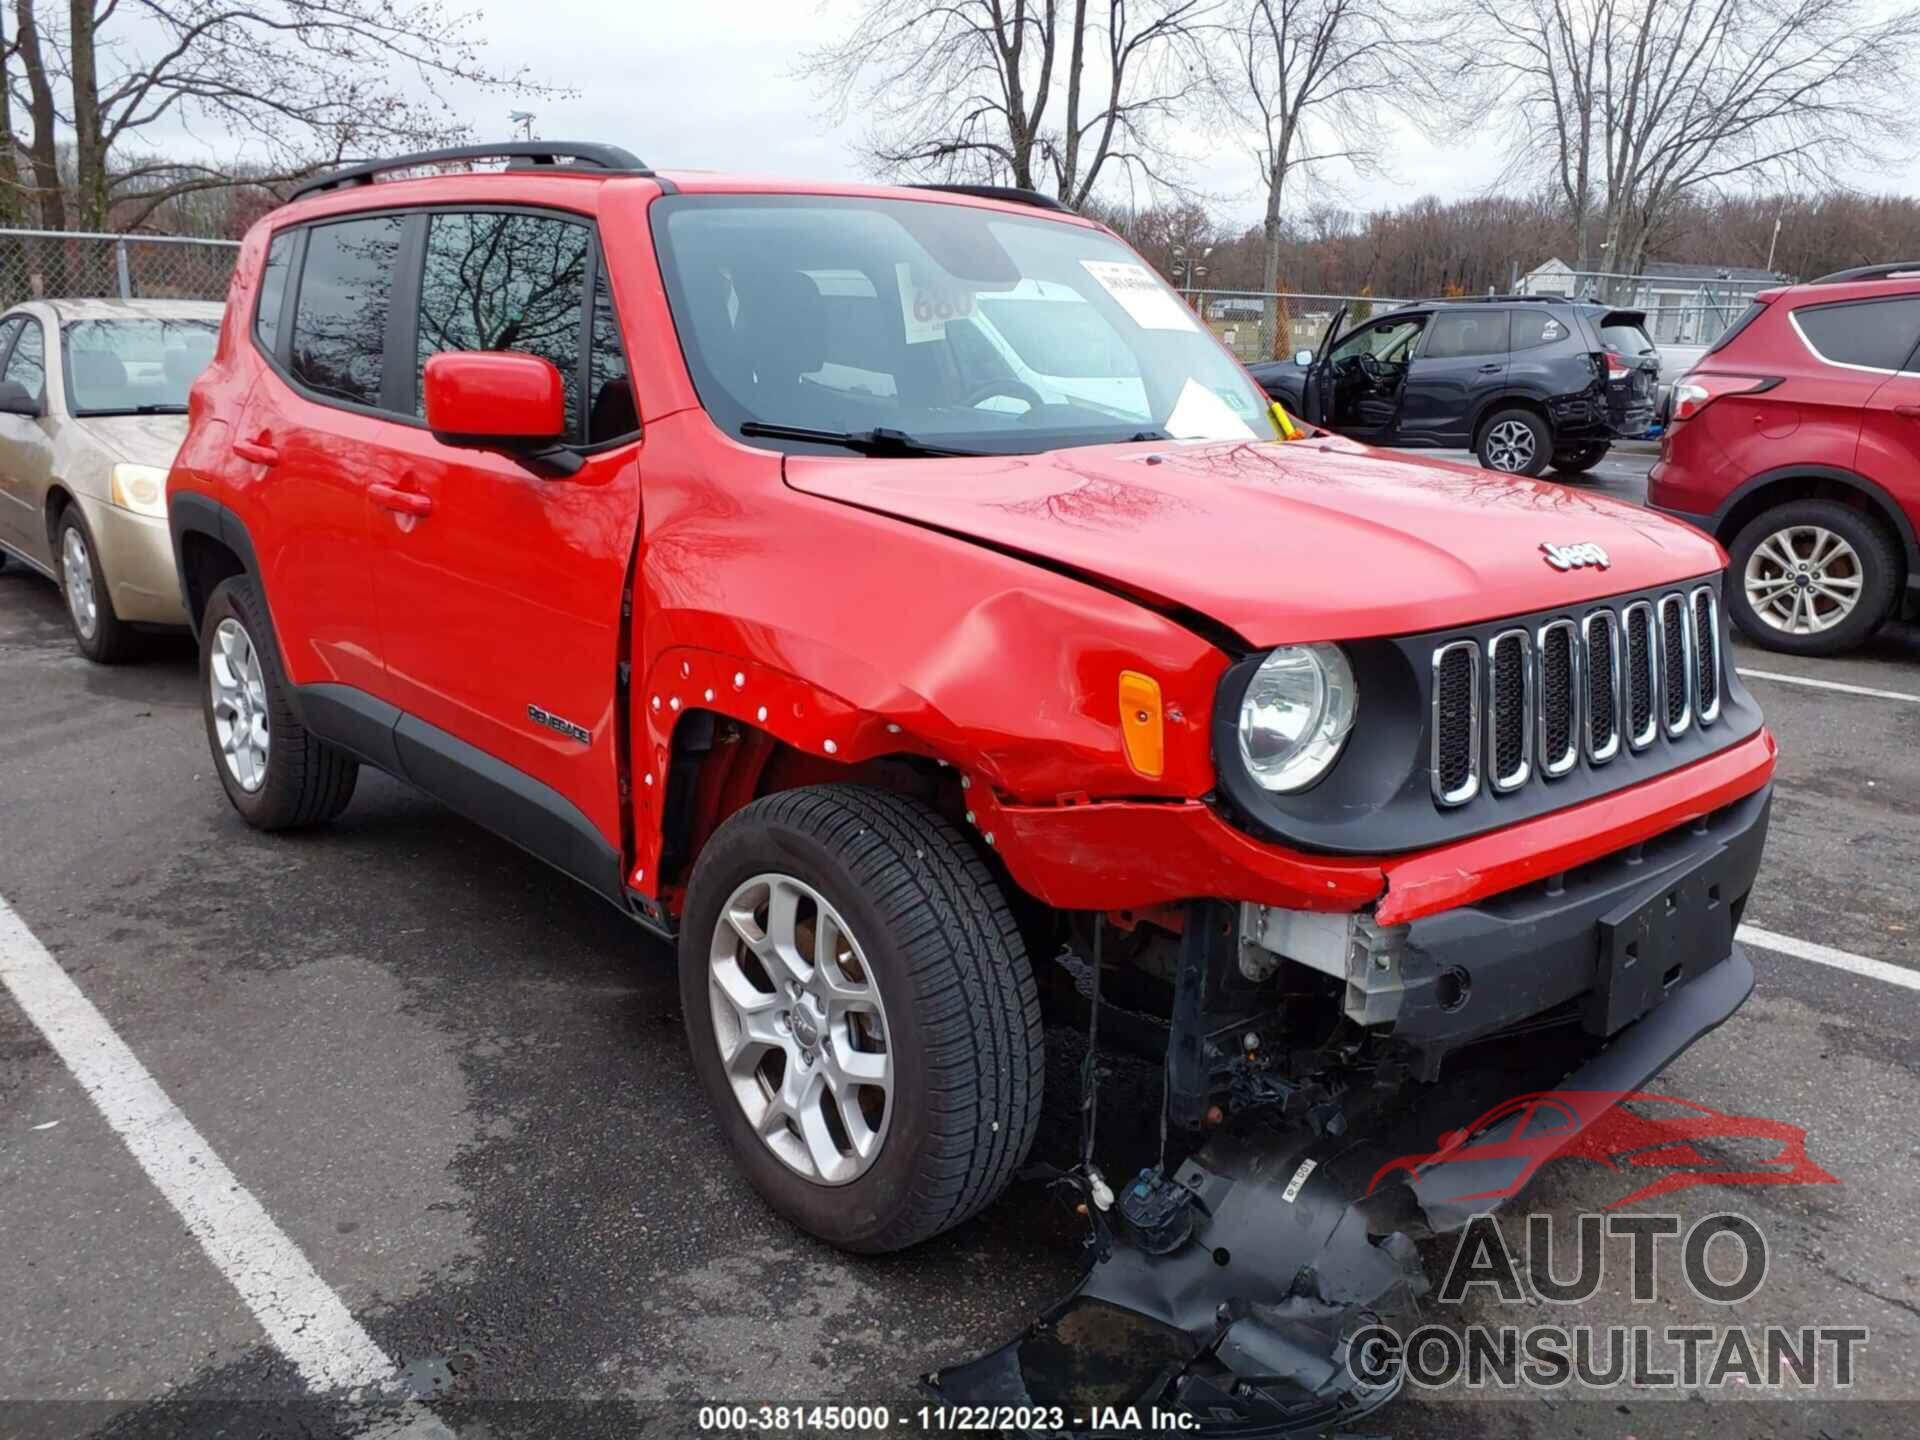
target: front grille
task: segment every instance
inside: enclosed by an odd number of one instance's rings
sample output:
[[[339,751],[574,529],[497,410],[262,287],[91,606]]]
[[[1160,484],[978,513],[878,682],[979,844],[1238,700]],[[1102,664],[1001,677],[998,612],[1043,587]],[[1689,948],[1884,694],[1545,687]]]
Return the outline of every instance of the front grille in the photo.
[[[1717,593],[1709,586],[1594,607],[1577,620],[1563,616],[1501,631],[1481,645],[1466,639],[1441,642],[1433,652],[1431,787],[1437,803],[1449,807],[1467,804],[1485,788],[1495,795],[1515,794],[1537,778],[1547,782],[1567,776],[1581,764],[1601,766],[1626,749],[1639,752],[1718,718],[1724,687]]]
[[[1702,724],[1711,724],[1719,714],[1719,629],[1716,597],[1710,587],[1702,586],[1693,591],[1690,598],[1693,621],[1695,700],[1698,717]]]
[[[1662,669],[1667,681],[1664,697],[1664,715],[1667,734],[1676,736],[1685,732],[1691,721],[1693,697],[1692,634],[1685,597],[1677,593],[1662,596],[1657,607],[1662,639]]]
[[[1442,805],[1457,805],[1469,801],[1478,793],[1480,769],[1480,656],[1476,643],[1462,640],[1442,647],[1434,655],[1432,762],[1433,792]]]
[[[1653,606],[1648,601],[1637,601],[1624,608],[1622,618],[1628,744],[1636,751],[1644,749],[1657,738],[1660,720],[1656,707],[1660,682],[1659,655]]]

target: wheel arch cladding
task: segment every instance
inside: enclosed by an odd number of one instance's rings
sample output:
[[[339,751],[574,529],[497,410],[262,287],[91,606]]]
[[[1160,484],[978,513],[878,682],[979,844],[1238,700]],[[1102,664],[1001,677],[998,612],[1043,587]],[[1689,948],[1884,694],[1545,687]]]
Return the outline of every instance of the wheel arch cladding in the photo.
[[[169,521],[181,589],[194,632],[197,636],[208,600],[219,584],[239,574],[251,574],[258,583],[259,573],[250,538],[237,516],[218,502],[191,492],[176,492],[168,498]]]
[[[1742,484],[1724,501],[1714,520],[1714,537],[1727,547],[1750,522],[1769,509],[1798,499],[1825,499],[1848,505],[1875,519],[1893,536],[1909,574],[1920,573],[1920,545],[1910,518],[1897,500],[1876,483],[1852,471],[1827,466],[1789,466],[1760,473]]]

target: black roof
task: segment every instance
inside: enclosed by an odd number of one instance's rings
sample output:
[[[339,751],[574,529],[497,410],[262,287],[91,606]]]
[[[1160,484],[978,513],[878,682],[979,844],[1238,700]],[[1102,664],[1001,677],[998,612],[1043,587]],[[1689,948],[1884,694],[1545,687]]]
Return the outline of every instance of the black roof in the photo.
[[[560,171],[655,177],[653,171],[634,155],[620,147],[594,142],[522,141],[452,147],[360,162],[307,181],[290,192],[289,201],[337,188],[370,184],[382,173],[439,164],[486,159],[508,159],[510,171],[542,168]]]

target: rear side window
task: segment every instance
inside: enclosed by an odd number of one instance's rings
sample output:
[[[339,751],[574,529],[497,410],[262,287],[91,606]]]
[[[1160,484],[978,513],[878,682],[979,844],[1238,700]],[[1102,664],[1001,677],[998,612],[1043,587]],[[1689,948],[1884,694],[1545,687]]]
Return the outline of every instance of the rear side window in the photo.
[[[321,395],[367,406],[379,405],[384,375],[384,349],[392,285],[404,224],[399,216],[384,216],[312,227],[299,287],[291,341],[290,367],[296,379]]]
[[[1458,358],[1505,354],[1509,347],[1510,313],[1502,310],[1476,311],[1444,311],[1435,316],[1424,358]]]
[[[593,300],[590,345],[587,443],[598,444],[633,433],[640,429],[636,402],[620,336],[620,327],[604,268],[597,274]]]
[[[568,435],[581,434],[581,349],[586,277],[591,235],[586,225],[540,215],[506,212],[435,213],[428,226],[416,348],[416,367],[421,373],[431,355],[448,351],[517,351],[545,357],[558,368],[564,385]]]
[[[1569,332],[1565,321],[1543,307],[1518,310],[1512,315],[1511,348],[1515,351],[1531,349],[1565,339]]]
[[[1713,354],[1728,346],[1767,310],[1766,302],[1755,301],[1708,347],[1703,356]]]
[[[1886,371],[1901,370],[1920,343],[1920,295],[1797,308],[1792,314],[1793,321],[1817,356],[1828,363]]]
[[[281,313],[291,256],[296,239],[296,231],[288,230],[276,235],[270,245],[263,269],[259,289],[254,329],[260,345],[270,355],[277,355]]]

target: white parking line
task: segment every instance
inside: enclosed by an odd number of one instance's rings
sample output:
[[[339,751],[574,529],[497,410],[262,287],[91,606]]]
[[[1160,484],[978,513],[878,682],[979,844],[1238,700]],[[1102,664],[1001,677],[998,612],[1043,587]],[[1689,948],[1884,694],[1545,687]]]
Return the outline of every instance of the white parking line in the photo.
[[[327,1392],[391,1389],[400,1373],[256,1199],[241,1184],[88,999],[4,899],[0,897],[0,981],[65,1064],[218,1269],[236,1289],[278,1350],[291,1361],[311,1390]],[[452,1434],[424,1411],[407,1405],[418,1436]]]
[[[1743,677],[1855,695],[1915,703],[1920,703],[1920,695],[1903,692],[1859,686],[1838,682],[1815,679],[1796,675],[1740,667],[1736,667],[1737,673]]]
[[[1740,941],[1763,949],[1828,966],[1911,990],[1920,990],[1920,971],[1783,935],[1750,925],[1741,925],[1737,937]]]

